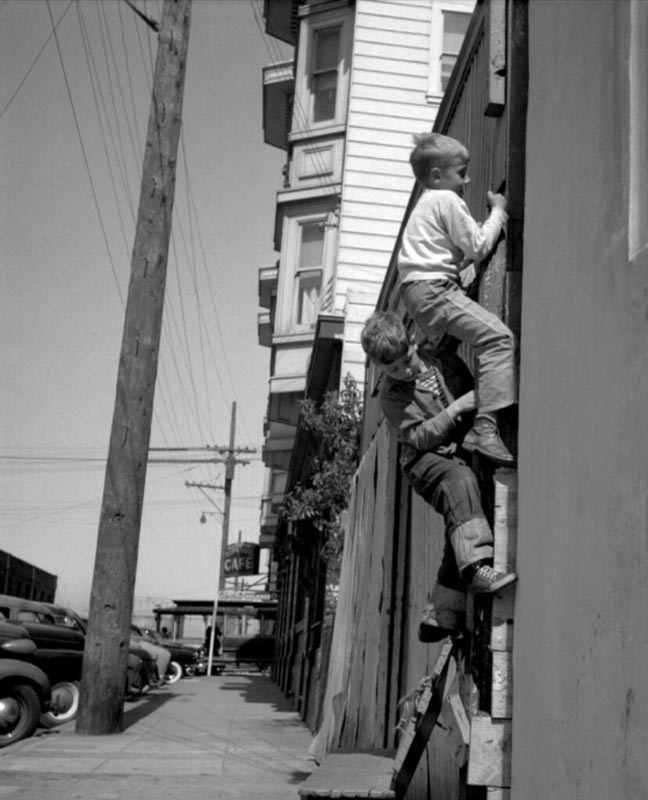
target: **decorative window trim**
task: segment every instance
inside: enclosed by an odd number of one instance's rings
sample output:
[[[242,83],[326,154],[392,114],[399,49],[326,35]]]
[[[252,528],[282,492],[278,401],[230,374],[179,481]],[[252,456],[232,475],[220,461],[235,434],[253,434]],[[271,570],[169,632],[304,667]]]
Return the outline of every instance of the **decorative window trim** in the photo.
[[[444,13],[463,13],[472,15],[476,3],[472,0],[438,0],[431,5],[428,83],[427,98],[428,102],[440,102],[444,93],[442,85],[441,60],[444,53]]]
[[[348,7],[341,7],[322,13],[313,13],[302,18],[300,40],[306,44],[300,49],[296,71],[295,96],[291,132],[293,136],[303,133],[318,134],[340,125],[344,125],[346,121],[350,70],[351,22],[352,18]],[[317,122],[313,122],[313,106],[314,96],[310,86],[311,68],[314,55],[316,33],[330,28],[340,28],[337,93],[335,117]]]
[[[327,282],[332,274],[337,244],[337,229],[331,197],[309,204],[308,209],[301,206],[297,209],[286,210],[283,221],[281,265],[279,276],[277,306],[274,331],[275,337],[301,335],[312,336],[316,322],[316,315],[313,323],[303,324],[297,323],[299,296],[299,277],[319,273],[319,293],[320,307]],[[299,267],[298,262],[300,251],[302,226],[315,223],[322,224],[324,235],[321,267],[315,265]]]

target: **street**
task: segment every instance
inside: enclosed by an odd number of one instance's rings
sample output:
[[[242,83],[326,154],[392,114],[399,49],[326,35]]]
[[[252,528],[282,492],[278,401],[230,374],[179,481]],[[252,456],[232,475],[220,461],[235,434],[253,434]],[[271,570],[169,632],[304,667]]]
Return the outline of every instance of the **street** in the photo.
[[[184,679],[125,705],[125,731],[109,736],[83,736],[75,734],[74,721],[50,732],[39,728],[34,737],[0,750],[0,796],[25,800],[192,800],[199,798],[224,800],[297,798],[297,787],[316,766],[307,756],[312,735],[272,681],[263,675],[248,673]]]

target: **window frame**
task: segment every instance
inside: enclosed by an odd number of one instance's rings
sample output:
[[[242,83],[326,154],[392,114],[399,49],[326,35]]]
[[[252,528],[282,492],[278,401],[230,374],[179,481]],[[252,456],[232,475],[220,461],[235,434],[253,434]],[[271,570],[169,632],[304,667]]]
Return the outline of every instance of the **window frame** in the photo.
[[[448,13],[459,14],[465,14],[470,18],[474,12],[476,4],[473,0],[448,0],[444,2],[433,2],[431,10],[429,66],[427,95],[428,101],[440,102],[445,91],[442,80],[442,59],[444,55],[449,55],[444,49],[444,38],[445,30],[444,15]]]
[[[291,129],[289,139],[293,140],[331,129],[335,130],[346,124],[350,70],[350,37],[351,17],[349,8],[345,7],[322,13],[303,16],[300,40],[307,44],[298,54],[296,74],[295,97]],[[314,122],[315,95],[313,91],[312,80],[314,72],[316,37],[322,32],[334,28],[339,30],[336,99],[334,118]]]
[[[337,243],[337,227],[335,223],[335,210],[332,206],[331,197],[311,203],[307,209],[302,206],[296,209],[286,210],[283,223],[281,268],[279,275],[275,323],[274,332],[275,336],[314,335],[317,318],[317,313],[312,323],[301,324],[296,321],[299,307],[299,275],[320,271],[319,299],[320,307],[326,284],[333,272],[333,261],[335,256]],[[314,223],[318,223],[324,226],[321,267],[313,266],[299,267],[302,227]]]

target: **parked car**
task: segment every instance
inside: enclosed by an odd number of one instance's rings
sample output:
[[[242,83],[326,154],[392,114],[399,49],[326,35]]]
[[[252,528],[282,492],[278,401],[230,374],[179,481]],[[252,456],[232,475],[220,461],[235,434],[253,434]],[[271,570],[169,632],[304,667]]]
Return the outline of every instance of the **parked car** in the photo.
[[[36,646],[25,629],[14,623],[0,621],[0,747],[4,747],[12,743],[30,737],[38,726],[41,715],[48,711],[51,698],[50,683],[45,673],[35,665],[23,660],[34,653]]]
[[[171,653],[171,661],[167,669],[166,680],[170,683],[174,683],[184,676],[191,676],[195,673],[198,660],[198,649],[164,637],[158,632],[148,628],[139,629],[141,634],[157,645],[163,647]]]
[[[32,653],[19,655],[20,660],[30,662],[44,672],[51,685],[51,706],[41,714],[40,723],[46,727],[54,727],[77,718],[80,695],[79,689],[85,643],[85,629],[81,619],[68,609],[52,604],[28,600],[0,594],[0,615],[5,619],[23,628],[36,646]],[[136,648],[129,650],[126,686],[126,696],[136,696],[152,685],[158,685],[154,663],[148,654]]]
[[[159,686],[161,682],[158,673],[156,659],[146,650],[131,642],[128,655],[127,670],[126,698],[136,697],[151,688]],[[85,635],[87,631],[88,620],[69,608],[52,604],[45,604],[54,616],[57,624],[79,630]]]

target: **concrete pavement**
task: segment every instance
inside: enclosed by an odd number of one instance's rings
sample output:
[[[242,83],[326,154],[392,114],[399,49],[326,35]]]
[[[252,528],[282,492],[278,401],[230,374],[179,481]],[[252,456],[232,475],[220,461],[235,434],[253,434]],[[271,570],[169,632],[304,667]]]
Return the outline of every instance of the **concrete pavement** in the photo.
[[[211,800],[298,800],[297,787],[316,766],[307,756],[312,735],[272,681],[256,672],[184,679],[125,705],[125,731],[109,736],[83,736],[75,734],[74,721],[51,731],[38,730],[34,737],[0,750],[0,797],[18,800]]]

